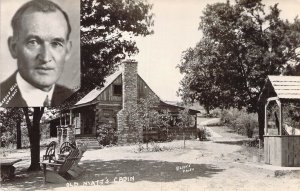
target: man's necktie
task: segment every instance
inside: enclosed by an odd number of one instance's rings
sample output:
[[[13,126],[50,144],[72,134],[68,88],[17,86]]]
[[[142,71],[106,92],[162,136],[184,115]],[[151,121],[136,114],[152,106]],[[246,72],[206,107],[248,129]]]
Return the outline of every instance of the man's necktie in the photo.
[[[43,103],[43,106],[48,107],[46,106],[50,106],[50,99],[48,97],[48,95],[47,95]]]

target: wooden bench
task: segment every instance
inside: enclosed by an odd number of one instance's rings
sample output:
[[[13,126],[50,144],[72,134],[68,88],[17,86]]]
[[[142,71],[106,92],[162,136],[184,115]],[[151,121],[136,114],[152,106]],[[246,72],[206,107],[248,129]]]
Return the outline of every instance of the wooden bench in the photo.
[[[80,149],[76,148],[76,149],[71,150],[70,154],[65,158],[65,160],[58,162],[42,162],[44,174],[44,178],[45,182],[54,183],[64,183],[68,181],[66,180],[78,178],[83,171],[78,167],[78,163],[82,157],[83,153]]]
[[[13,165],[18,162],[22,161],[22,159],[5,158],[0,158],[1,172],[1,181],[5,179],[10,179],[14,177],[15,167]]]
[[[67,155],[74,149],[76,149],[76,145],[73,143],[67,142],[65,142],[61,145],[58,156],[58,160],[64,160]]]

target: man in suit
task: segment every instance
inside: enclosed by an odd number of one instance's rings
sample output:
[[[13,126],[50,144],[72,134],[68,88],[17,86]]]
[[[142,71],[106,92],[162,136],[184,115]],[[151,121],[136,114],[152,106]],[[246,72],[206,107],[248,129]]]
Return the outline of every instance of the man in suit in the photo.
[[[56,83],[62,73],[65,63],[69,58],[72,44],[69,38],[71,32],[71,28],[68,16],[58,5],[48,0],[33,0],[24,4],[15,14],[12,19],[11,24],[13,31],[13,35],[8,40],[9,50],[13,58],[17,60],[18,70],[0,85],[0,107],[25,107],[58,106],[68,97],[72,94],[72,91]]]

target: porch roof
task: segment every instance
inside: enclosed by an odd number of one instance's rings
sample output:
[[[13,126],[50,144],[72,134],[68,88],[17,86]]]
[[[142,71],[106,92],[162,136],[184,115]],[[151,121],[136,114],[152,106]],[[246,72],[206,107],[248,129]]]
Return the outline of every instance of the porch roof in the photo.
[[[183,109],[181,110],[185,109],[185,107],[179,106],[174,102],[170,101],[160,101],[160,106],[170,108],[172,108],[177,110],[178,109]],[[198,110],[192,109],[189,108],[189,113],[195,115],[198,113],[202,113]]]

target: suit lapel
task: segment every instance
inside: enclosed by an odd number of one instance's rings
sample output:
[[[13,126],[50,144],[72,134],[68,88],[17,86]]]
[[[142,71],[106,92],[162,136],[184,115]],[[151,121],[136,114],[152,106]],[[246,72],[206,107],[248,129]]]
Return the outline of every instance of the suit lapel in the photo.
[[[27,107],[26,101],[22,98],[19,88],[17,85],[16,80],[16,76],[17,72],[14,73],[14,74],[10,76],[7,80],[2,83],[0,89],[1,87],[1,103],[2,103],[1,107]]]

